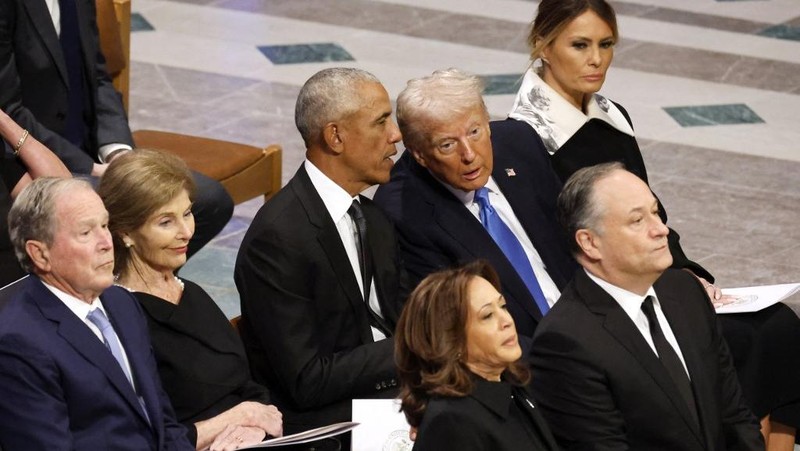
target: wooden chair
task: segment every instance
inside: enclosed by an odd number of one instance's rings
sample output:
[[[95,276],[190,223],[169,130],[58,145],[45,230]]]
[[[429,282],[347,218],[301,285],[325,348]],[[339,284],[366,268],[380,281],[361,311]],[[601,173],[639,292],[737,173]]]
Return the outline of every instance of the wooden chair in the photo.
[[[154,130],[140,130],[132,133],[137,147],[148,148],[174,154],[184,159],[191,168],[220,182],[237,204],[263,194],[265,201],[281,188],[282,148],[278,145],[271,145],[263,148],[232,142]],[[106,66],[116,89],[120,92],[126,112],[129,106],[131,9],[130,0],[96,0],[98,29],[102,51],[106,59]]]

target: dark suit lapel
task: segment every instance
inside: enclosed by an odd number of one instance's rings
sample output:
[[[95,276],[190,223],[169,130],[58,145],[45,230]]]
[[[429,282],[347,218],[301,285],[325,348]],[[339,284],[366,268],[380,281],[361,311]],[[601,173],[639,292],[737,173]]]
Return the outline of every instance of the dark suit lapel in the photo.
[[[372,334],[364,305],[363,297],[348,257],[335,224],[330,216],[321,198],[315,189],[304,167],[302,165],[290,183],[290,184],[307,214],[311,224],[318,228],[317,239],[327,256],[332,268],[348,299],[354,312],[354,317],[358,325],[362,341],[366,343],[373,342]]]
[[[32,289],[29,295],[30,301],[38,306],[44,317],[58,324],[58,334],[89,362],[105,374],[111,384],[130,405],[133,410],[142,413],[141,408],[135,393],[118,362],[107,348],[89,328],[86,324],[79,319],[51,292],[46,288],[38,278],[31,278]],[[130,355],[126,350],[131,366],[133,366]]]
[[[692,339],[697,335],[692,329],[693,320],[687,318],[680,308],[681,300],[672,292],[659,289],[657,293],[662,310],[669,323],[677,341],[689,372],[691,383],[695,397],[695,402],[705,438],[704,443],[713,443],[714,439],[710,434],[709,428],[703,422],[703,418],[709,418],[713,415],[703,414],[706,407],[714,405],[716,401],[708,398],[717,388],[710,384],[708,378],[699,377],[707,372],[708,361],[706,363],[698,352],[697,344]]]
[[[159,397],[156,388],[153,384],[152,378],[148,376],[151,370],[148,364],[150,346],[146,345],[146,340],[135,327],[138,322],[130,318],[131,315],[139,315],[140,313],[122,308],[121,302],[125,302],[131,305],[136,300],[124,301],[116,299],[122,292],[115,295],[108,290],[100,297],[103,305],[126,353],[138,393],[143,399],[148,411],[150,425],[162,423]],[[137,398],[135,406],[142,419],[147,420],[143,414]]]
[[[605,316],[604,327],[639,363],[667,396],[672,404],[680,413],[687,426],[701,442],[705,443],[693,422],[687,406],[664,367],[637,327],[617,302],[604,290],[590,279],[583,270],[578,270],[574,278],[576,289],[591,312]]]
[[[464,247],[467,252],[475,258],[483,258],[489,260],[500,276],[504,289],[517,299],[522,308],[538,322],[542,316],[530,293],[503,252],[497,245],[482,225],[463,204],[424,168],[414,162],[412,167],[420,181],[426,185],[426,191],[432,194],[425,200],[433,206],[434,219],[441,229]]]
[[[53,22],[52,18],[46,4],[43,0],[20,0],[26,10],[30,20],[43,42],[56,66],[64,84],[68,86],[68,77],[62,49]]]

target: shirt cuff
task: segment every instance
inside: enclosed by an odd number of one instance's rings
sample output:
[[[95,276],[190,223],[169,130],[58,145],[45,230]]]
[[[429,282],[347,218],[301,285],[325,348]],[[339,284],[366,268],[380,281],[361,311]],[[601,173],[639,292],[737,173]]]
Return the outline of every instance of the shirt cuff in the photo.
[[[132,147],[126,144],[118,143],[110,143],[104,145],[99,148],[98,153],[98,157],[101,163],[106,163],[109,156],[113,153],[119,150],[132,150]]]

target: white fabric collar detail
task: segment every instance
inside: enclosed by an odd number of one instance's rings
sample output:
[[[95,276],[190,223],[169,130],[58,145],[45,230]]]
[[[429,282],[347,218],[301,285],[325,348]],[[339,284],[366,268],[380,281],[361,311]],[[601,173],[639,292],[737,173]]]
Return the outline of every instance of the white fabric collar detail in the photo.
[[[634,132],[624,115],[611,101],[596,92],[592,97],[587,107],[587,115],[576,108],[542,80],[536,73],[533,68],[529,68],[523,78],[521,86],[517,94],[511,111],[508,116],[513,119],[524,121],[531,125],[543,141],[548,152],[552,155],[562,146],[585,124],[592,119],[602,120],[621,132],[634,137]]]

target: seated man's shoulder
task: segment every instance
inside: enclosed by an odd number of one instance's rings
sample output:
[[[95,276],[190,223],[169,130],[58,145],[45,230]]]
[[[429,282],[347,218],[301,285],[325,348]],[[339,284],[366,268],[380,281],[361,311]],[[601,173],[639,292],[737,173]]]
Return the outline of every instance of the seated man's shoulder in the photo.
[[[373,198],[374,202],[394,221],[401,221],[403,214],[404,206],[409,196],[409,189],[412,189],[414,185],[411,180],[413,176],[411,169],[415,164],[409,150],[405,150],[403,154],[396,162],[391,172],[391,178],[389,182],[378,187]]]
[[[674,286],[676,285],[682,288],[695,287],[699,287],[699,281],[689,271],[681,269],[671,268],[667,268],[655,283],[655,287],[662,286]]]

